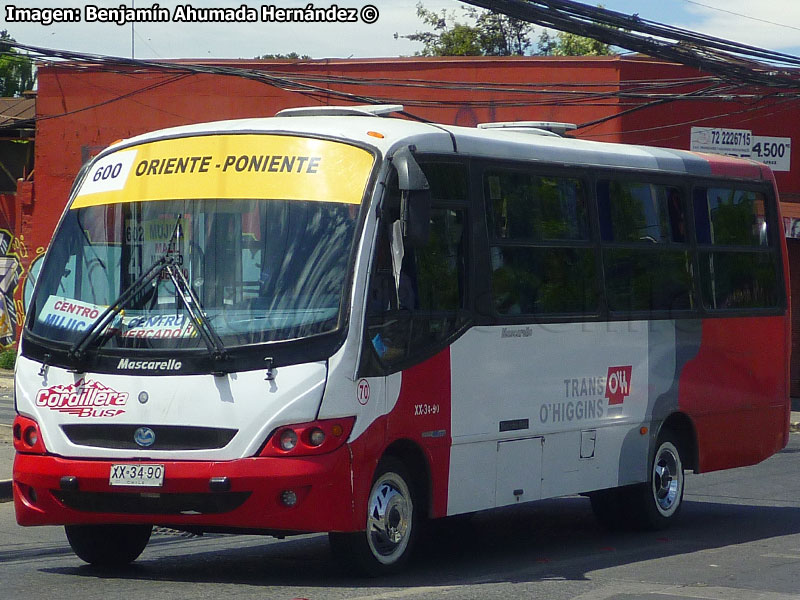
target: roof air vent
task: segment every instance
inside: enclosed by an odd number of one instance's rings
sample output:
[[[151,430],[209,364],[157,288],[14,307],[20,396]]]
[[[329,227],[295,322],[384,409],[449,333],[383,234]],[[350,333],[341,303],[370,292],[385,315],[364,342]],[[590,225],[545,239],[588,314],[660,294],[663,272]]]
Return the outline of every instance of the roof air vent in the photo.
[[[331,106],[314,106],[291,108],[282,110],[275,114],[278,117],[297,117],[320,116],[373,116],[378,117],[405,110],[403,105],[376,104],[373,105]]]
[[[577,130],[577,125],[570,123],[535,121],[513,121],[509,122],[502,122],[482,123],[477,125],[478,128],[485,129],[500,129],[537,135],[564,137],[568,131]]]

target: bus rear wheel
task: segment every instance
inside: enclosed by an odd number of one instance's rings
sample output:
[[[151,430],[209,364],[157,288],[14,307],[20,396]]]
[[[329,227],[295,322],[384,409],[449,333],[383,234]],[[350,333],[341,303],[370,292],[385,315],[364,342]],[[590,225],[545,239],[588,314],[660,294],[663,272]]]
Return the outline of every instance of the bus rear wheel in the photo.
[[[656,530],[665,528],[673,522],[678,515],[683,504],[684,486],[684,473],[678,437],[669,429],[661,431],[656,444],[656,448],[650,466],[648,484],[634,487],[634,508],[639,519],[640,526],[645,529]]]
[[[683,504],[684,486],[684,473],[678,438],[671,430],[664,429],[657,439],[655,451],[649,465],[648,481],[644,483],[598,491],[590,494],[592,509],[599,522],[605,527],[612,530],[626,529],[659,530],[668,527],[677,517]]]
[[[366,527],[364,531],[349,533],[331,532],[329,538],[334,555],[349,569],[368,576],[386,575],[399,571],[407,562],[418,534],[417,511],[414,488],[403,464],[396,459],[388,458],[379,463],[367,503]]]
[[[141,554],[149,541],[152,529],[151,525],[67,525],[65,530],[68,541],[75,554],[84,561],[92,565],[102,567],[119,567],[127,565],[137,559]]]

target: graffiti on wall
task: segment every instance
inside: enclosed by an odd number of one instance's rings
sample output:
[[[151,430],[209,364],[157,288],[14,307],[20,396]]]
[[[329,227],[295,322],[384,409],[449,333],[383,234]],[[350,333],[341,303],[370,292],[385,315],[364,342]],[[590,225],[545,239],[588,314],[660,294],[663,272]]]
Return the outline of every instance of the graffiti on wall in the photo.
[[[0,348],[12,345],[16,339],[17,326],[21,319],[20,309],[15,300],[15,294],[18,284],[23,273],[22,260],[27,253],[22,240],[15,238],[12,233],[4,229],[0,229]]]

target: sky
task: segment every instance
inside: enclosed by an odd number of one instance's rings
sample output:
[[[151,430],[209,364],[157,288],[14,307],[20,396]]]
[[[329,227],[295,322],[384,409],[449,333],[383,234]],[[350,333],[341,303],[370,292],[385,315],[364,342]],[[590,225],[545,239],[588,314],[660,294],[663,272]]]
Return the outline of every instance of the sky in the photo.
[[[5,29],[20,42],[37,46],[116,56],[156,59],[183,58],[253,58],[260,55],[295,52],[315,58],[388,57],[412,55],[422,47],[401,36],[426,29],[416,15],[417,0],[321,0],[312,4],[317,8],[351,8],[370,21],[376,13],[365,6],[377,8],[377,20],[373,23],[360,22],[354,23],[194,23],[190,22],[142,23],[119,25],[109,23],[85,22],[87,2],[72,0],[6,0],[0,18],[0,29]],[[602,4],[605,8],[743,43],[800,56],[800,0],[619,0],[599,0],[588,4]],[[260,16],[261,5],[281,8],[309,6],[309,1],[287,1],[269,5],[267,0],[160,0],[156,5],[168,9],[171,15],[178,4],[195,9],[252,7]],[[20,9],[45,8],[77,8],[83,22],[46,25],[15,20],[9,13],[10,6]],[[138,8],[153,7],[153,0],[91,0],[91,6],[114,8],[124,5]],[[461,19],[463,3],[456,0],[425,0],[428,9],[454,11]]]

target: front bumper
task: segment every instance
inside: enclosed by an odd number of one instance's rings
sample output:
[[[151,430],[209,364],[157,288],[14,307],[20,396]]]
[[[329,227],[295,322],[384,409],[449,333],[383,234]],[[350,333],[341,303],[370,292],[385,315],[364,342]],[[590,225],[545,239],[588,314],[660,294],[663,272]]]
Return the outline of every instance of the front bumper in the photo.
[[[197,529],[232,530],[253,530],[288,532],[351,531],[359,529],[354,520],[350,448],[345,445],[331,453],[319,456],[295,458],[248,458],[222,462],[149,460],[139,461],[72,459],[48,455],[16,454],[13,471],[13,488],[17,522],[22,526],[115,523],[138,523]],[[133,464],[163,464],[165,469],[163,486],[150,488],[109,486],[109,476],[112,464]],[[282,494],[288,490],[294,491],[298,502],[290,508],[281,501]]]

